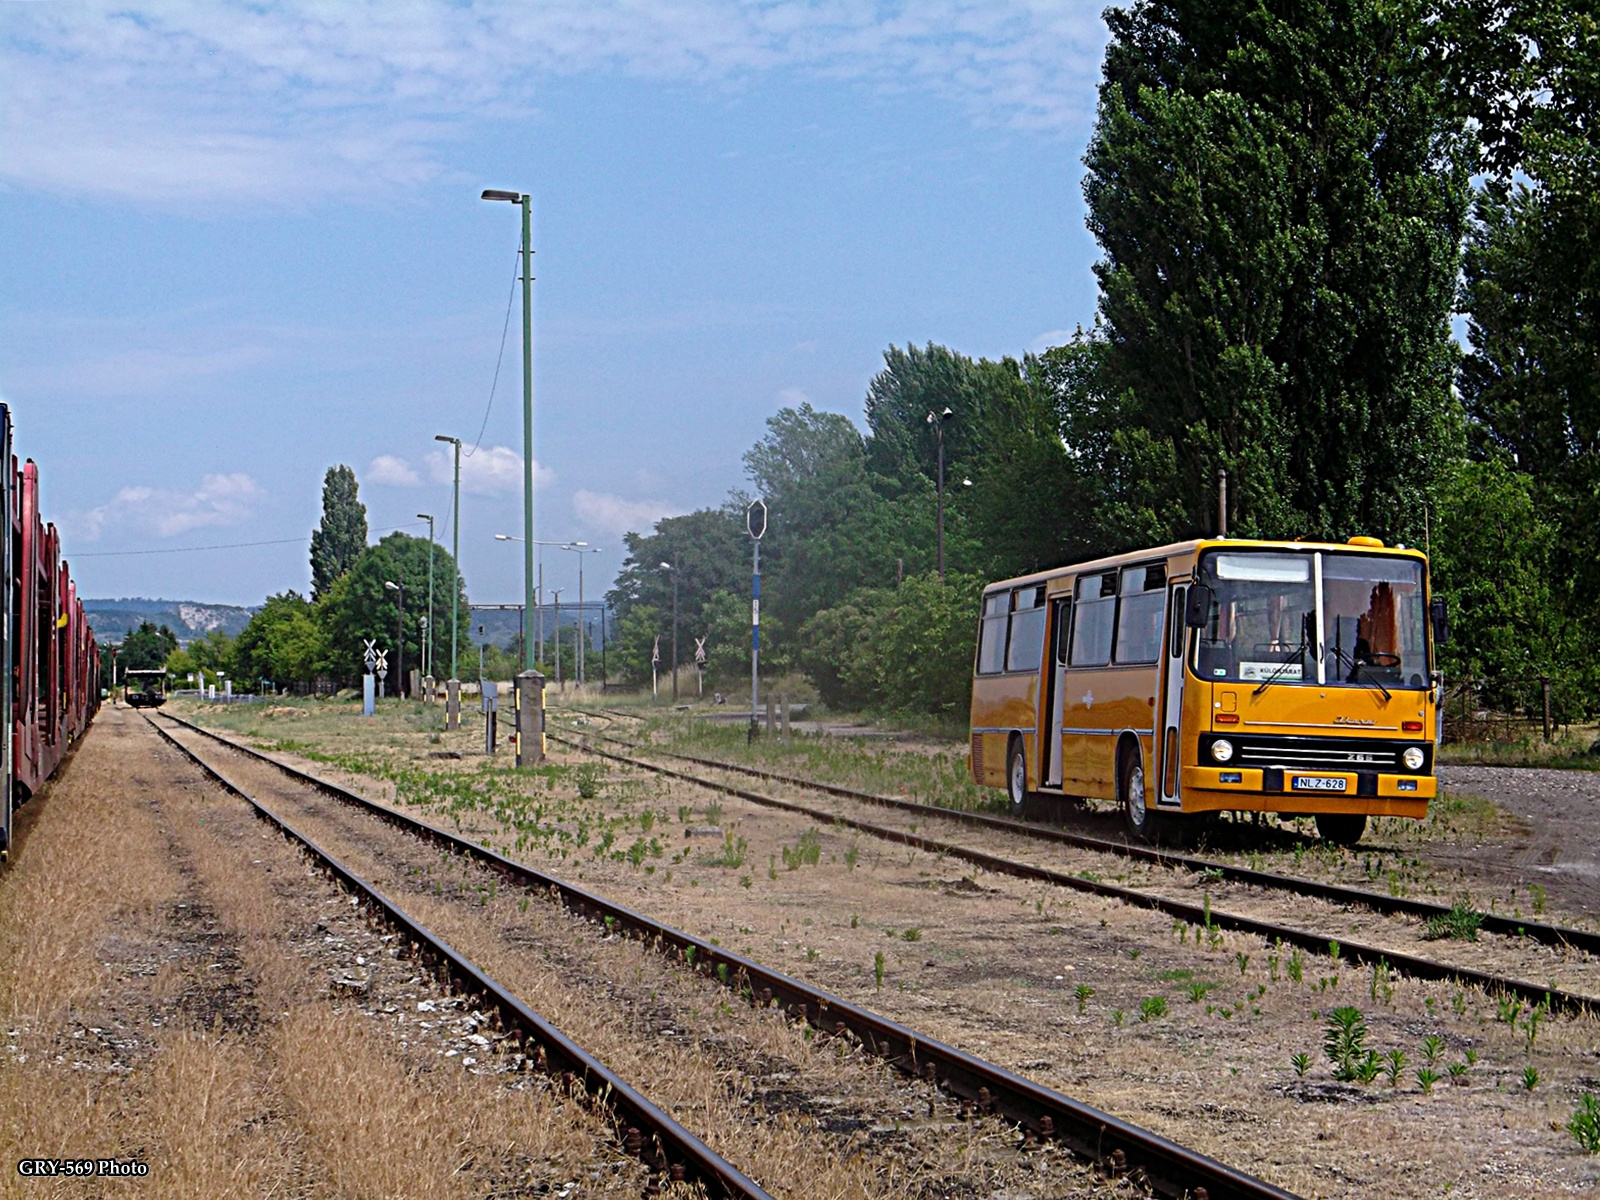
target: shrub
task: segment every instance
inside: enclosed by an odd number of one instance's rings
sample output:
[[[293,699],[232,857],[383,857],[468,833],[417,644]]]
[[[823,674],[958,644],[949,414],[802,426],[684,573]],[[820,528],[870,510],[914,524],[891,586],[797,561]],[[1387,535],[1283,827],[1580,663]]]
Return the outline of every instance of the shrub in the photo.
[[[1325,1054],[1333,1064],[1335,1078],[1347,1082],[1358,1078],[1360,1069],[1366,1057],[1365,1039],[1368,1029],[1360,1011],[1352,1006],[1344,1006],[1330,1011],[1324,1033]]]

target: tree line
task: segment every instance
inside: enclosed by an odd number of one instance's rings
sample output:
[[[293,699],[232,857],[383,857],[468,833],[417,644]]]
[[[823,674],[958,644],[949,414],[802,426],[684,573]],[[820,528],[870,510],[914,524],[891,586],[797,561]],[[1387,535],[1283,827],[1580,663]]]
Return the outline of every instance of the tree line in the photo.
[[[1218,471],[1228,472],[1228,527],[1237,536],[1342,540],[1359,533],[1426,548],[1455,616],[1444,671],[1491,680],[1490,700],[1510,701],[1516,680],[1547,675],[1566,714],[1600,708],[1600,546],[1600,35],[1593,12],[1554,0],[1149,0],[1113,10],[1082,188],[1099,250],[1097,315],[1062,347],[994,362],[935,345],[890,347],[865,396],[865,427],[804,405],[779,412],[743,460],[751,490],[770,505],[770,532],[763,544],[763,661],[776,671],[804,670],[830,703],[963,713],[981,581],[1215,532]],[[676,564],[683,628],[707,639],[712,677],[732,687],[748,668],[749,543],[743,532],[744,492],[719,507],[668,519],[626,539],[630,555],[609,597],[618,615],[617,659],[637,678],[648,677],[650,649],[670,626],[672,577],[657,564]],[[946,573],[936,575],[936,422],[944,437]]]

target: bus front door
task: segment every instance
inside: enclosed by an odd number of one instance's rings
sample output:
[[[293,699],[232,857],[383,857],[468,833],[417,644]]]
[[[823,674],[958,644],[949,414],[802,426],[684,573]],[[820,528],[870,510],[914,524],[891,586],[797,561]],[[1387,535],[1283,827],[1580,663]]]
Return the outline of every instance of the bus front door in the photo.
[[[1045,786],[1058,787],[1062,786],[1063,740],[1062,728],[1065,699],[1065,676],[1072,598],[1065,596],[1053,600],[1051,618],[1051,655],[1047,665],[1050,672],[1049,711],[1047,726],[1047,757],[1045,765]]]
[[[1187,587],[1183,583],[1169,584],[1162,672],[1160,727],[1159,778],[1158,805],[1176,807],[1182,804],[1179,790],[1181,741],[1180,723],[1184,678],[1183,655],[1187,639],[1187,630],[1184,619]]]

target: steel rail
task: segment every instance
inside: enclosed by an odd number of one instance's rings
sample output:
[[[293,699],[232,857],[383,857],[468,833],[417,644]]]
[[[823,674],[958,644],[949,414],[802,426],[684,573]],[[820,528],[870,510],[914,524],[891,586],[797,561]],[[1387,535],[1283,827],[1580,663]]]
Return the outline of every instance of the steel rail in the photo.
[[[486,1000],[503,1025],[516,1030],[539,1050],[538,1059],[547,1074],[571,1076],[613,1114],[622,1148],[661,1176],[699,1181],[712,1193],[745,1200],[772,1200],[769,1194],[621,1078],[362,877],[286,819],[262,803],[154,721],[145,717],[161,736],[227,790],[247,801],[256,812],[296,843],[341,884],[379,911],[386,922],[409,938],[412,950],[440,963],[450,979]]]
[[[1173,853],[1048,827],[1022,820],[941,807],[753,767],[694,756],[647,744],[623,743],[635,749],[690,762],[703,767],[796,786],[852,800],[911,813],[1134,859],[1260,888],[1285,891],[1342,904],[1362,906],[1388,915],[1405,915],[1428,919],[1451,915],[1451,907],[1408,897],[1388,896],[1363,889],[1248,868],[1194,856]],[[1490,913],[1478,913],[1481,929],[1510,937],[1523,937],[1543,944],[1569,947],[1600,955],[1600,933]]]
[[[161,716],[445,847],[472,857],[511,880],[541,891],[576,914],[635,935],[659,950],[678,955],[691,969],[712,976],[754,1005],[772,1005],[826,1033],[850,1038],[905,1073],[926,1079],[976,1107],[1022,1126],[1026,1139],[1052,1140],[1110,1172],[1135,1171],[1159,1194],[1197,1200],[1293,1200],[1293,1194],[1130,1123],[768,967],[470,841],[458,835],[301,770],[169,713]]]
[[[1389,968],[1411,977],[1469,984],[1489,993],[1500,993],[1575,1015],[1600,1009],[1600,998],[1467,967],[1455,966],[1390,949],[1329,938],[1323,934],[1161,896],[983,852],[971,848],[778,799],[640,759],[619,755],[556,735],[549,738],[595,755],[652,771],[760,805],[804,815],[821,822],[851,828],[876,837],[966,861],[1000,874],[1035,880],[1161,912],[1194,925],[1230,929],[1330,956],[1336,944],[1340,958],[1379,969]]]

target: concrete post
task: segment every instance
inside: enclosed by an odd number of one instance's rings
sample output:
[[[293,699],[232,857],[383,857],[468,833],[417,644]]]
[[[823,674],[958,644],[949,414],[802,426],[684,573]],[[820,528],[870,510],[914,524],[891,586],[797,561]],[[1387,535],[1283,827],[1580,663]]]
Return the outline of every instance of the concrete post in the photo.
[[[416,668],[409,669],[409,688],[408,695],[414,699],[419,698],[422,694],[420,671]]]
[[[545,678],[539,671],[529,670],[517,674],[514,694],[516,767],[537,765],[546,759],[544,698]]]
[[[458,679],[452,678],[446,682],[446,729],[451,731],[458,730],[460,726],[460,683]]]
[[[496,747],[498,696],[498,685],[493,681],[485,680],[482,685],[481,705],[484,717],[485,741],[485,754],[494,755]]]
[[[791,737],[791,719],[789,698],[785,697],[782,702],[781,710],[782,736],[784,743],[789,744]]]
[[[766,701],[765,723],[767,736],[771,737],[775,732],[775,709],[773,696],[769,695]]]

